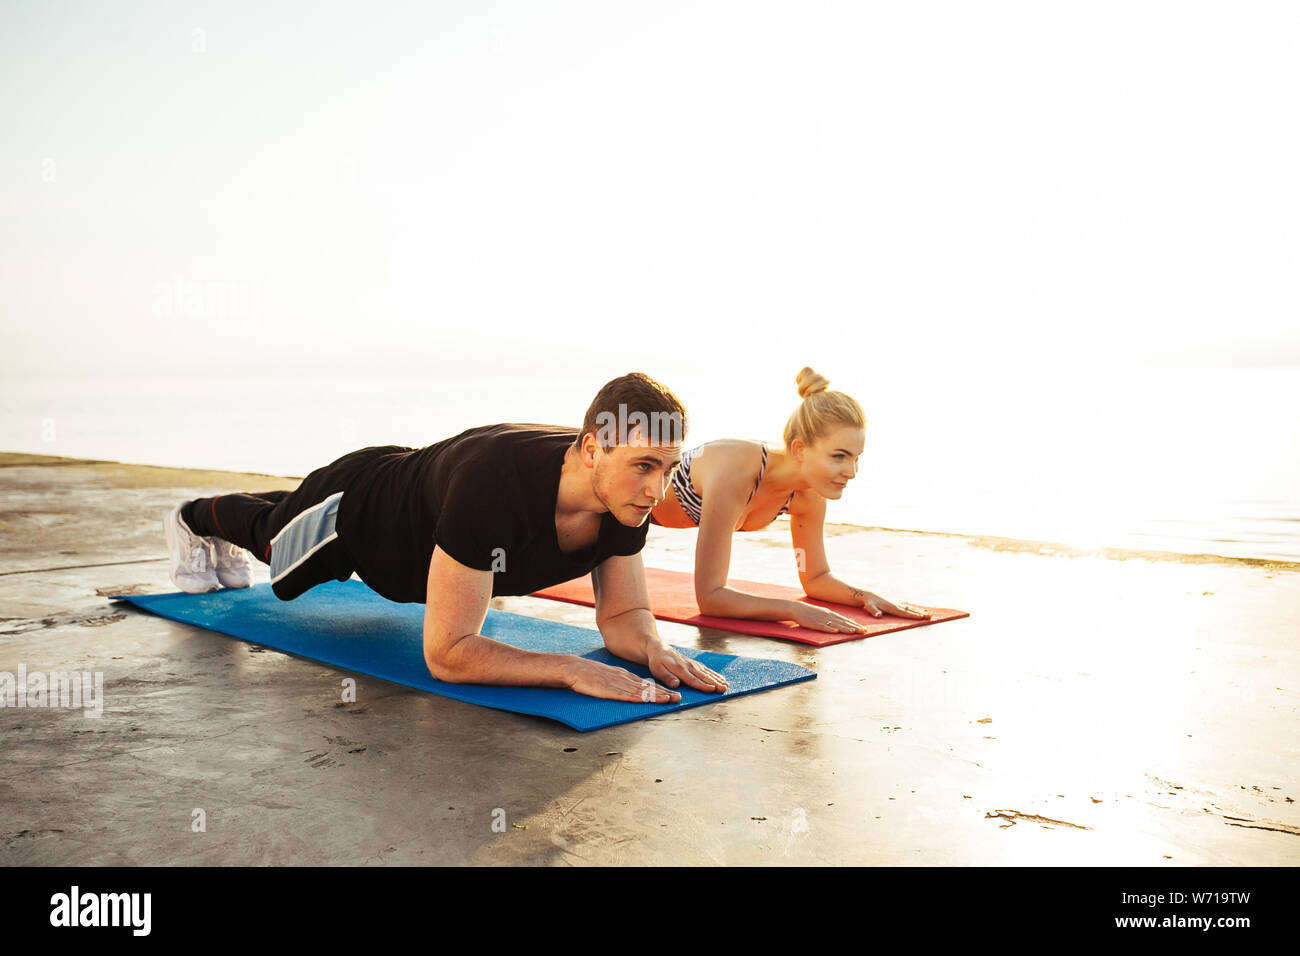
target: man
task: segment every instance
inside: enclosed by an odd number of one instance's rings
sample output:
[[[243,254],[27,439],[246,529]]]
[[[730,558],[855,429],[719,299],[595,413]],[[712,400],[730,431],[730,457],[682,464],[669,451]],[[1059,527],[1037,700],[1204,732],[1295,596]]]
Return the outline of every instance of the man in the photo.
[[[640,554],[652,509],[662,499],[681,456],[686,412],[668,389],[639,372],[607,382],[588,409],[581,431],[555,426],[506,424],[477,428],[423,449],[388,446],[362,449],[308,475],[296,491],[225,495],[182,503],[165,520],[174,584],[190,593],[250,585],[252,569],[244,547],[270,566],[274,593],[286,601],[325,581],[359,575],[373,590],[395,601],[426,603],[423,631],[425,661],[433,677],[449,682],[558,687],[601,698],[662,703],[679,701],[678,685],[719,692],[728,686],[721,675],[672,649],[659,636],[651,613]],[[594,577],[597,625],[608,649],[618,657],[646,666],[664,687],[619,668],[575,656],[525,651],[480,635],[491,596],[524,594],[589,573]]]

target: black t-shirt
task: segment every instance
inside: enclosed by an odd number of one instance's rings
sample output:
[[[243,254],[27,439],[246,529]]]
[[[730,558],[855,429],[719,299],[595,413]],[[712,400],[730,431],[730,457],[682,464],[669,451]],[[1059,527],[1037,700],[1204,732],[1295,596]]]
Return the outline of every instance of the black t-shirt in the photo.
[[[556,504],[565,451],[576,441],[577,429],[546,425],[500,424],[472,429],[421,450],[388,445],[352,453],[336,523],[338,535],[363,581],[382,596],[401,603],[426,601],[428,572],[435,544],[461,564],[493,573],[493,595],[524,594],[587,574],[609,556],[638,554],[644,545],[649,523],[634,528],[623,525],[610,513],[603,514],[597,542],[583,550],[566,554],[559,549],[555,525]]]

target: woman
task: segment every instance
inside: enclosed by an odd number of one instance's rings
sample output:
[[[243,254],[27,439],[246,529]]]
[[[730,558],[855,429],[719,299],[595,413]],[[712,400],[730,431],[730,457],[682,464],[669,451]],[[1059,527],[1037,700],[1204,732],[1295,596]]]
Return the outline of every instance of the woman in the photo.
[[[810,597],[839,604],[862,607],[878,617],[885,613],[912,619],[928,619],[927,612],[907,604],[897,604],[836,579],[830,572],[822,539],[827,499],[839,499],[848,482],[856,475],[865,440],[865,418],[858,402],[843,393],[827,390],[828,380],[806,366],[796,377],[801,404],[786,423],[783,449],[770,449],[758,442],[728,439],[711,442],[686,452],[672,482],[673,491],[653,511],[654,522],[669,528],[699,527],[695,564],[696,600],[703,615],[792,622],[822,632],[862,633],[859,623],[825,608],[805,602],[766,598],[727,587],[732,532],[764,529],[781,514],[788,512],[801,585]]]

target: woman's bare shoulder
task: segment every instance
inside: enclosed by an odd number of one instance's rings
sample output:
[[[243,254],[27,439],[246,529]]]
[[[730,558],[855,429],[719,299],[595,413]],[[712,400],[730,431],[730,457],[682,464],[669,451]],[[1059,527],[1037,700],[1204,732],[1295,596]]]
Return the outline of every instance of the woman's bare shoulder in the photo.
[[[706,459],[728,463],[726,464],[752,459],[756,471],[760,460],[762,444],[756,441],[737,439],[717,439],[697,447],[693,453],[693,460]]]
[[[697,488],[703,491],[702,485],[717,486],[733,485],[751,487],[758,474],[761,458],[761,446],[759,442],[737,439],[719,439],[700,446],[692,453],[691,474]]]

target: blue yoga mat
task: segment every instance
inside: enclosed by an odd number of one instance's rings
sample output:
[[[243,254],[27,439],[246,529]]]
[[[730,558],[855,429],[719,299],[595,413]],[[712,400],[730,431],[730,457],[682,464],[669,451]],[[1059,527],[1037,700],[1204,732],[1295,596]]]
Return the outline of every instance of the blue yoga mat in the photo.
[[[278,600],[269,585],[199,594],[113,595],[165,618],[188,623],[321,662],[470,703],[557,720],[577,730],[585,732],[710,703],[727,698],[815,678],[817,674],[801,666],[776,660],[740,657],[684,648],[677,649],[726,677],[730,689],[721,695],[680,687],[681,701],[674,704],[645,704],[596,699],[565,689],[504,687],[448,683],[433,679],[425,666],[422,647],[423,605],[390,602],[356,580],[324,583],[291,602]],[[597,631],[490,609],[482,630],[483,635],[526,650],[573,654],[625,668],[644,678],[651,676],[647,669],[610,655]]]

